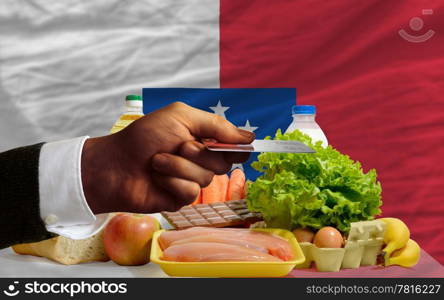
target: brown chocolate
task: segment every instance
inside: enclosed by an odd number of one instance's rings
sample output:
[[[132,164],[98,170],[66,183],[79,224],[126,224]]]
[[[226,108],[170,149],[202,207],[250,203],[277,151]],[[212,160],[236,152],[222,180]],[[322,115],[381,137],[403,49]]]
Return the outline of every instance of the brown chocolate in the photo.
[[[261,214],[256,212],[252,212],[248,210],[245,200],[232,200],[232,201],[213,203],[192,205],[186,206],[175,212],[161,212],[162,216],[176,229],[183,229],[196,226],[217,227],[230,227],[246,225],[262,220]]]

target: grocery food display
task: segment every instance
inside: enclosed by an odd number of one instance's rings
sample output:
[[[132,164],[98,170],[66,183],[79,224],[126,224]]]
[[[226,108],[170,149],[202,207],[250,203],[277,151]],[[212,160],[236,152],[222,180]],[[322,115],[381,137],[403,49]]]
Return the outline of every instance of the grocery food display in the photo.
[[[418,244],[410,238],[410,231],[402,220],[390,217],[376,218],[381,212],[381,187],[375,170],[364,172],[360,164],[329,146],[324,147],[321,141],[313,142],[309,136],[296,130],[285,134],[278,131],[275,138],[279,140],[298,140],[317,151],[313,154],[261,153],[252,166],[264,174],[253,182],[247,181],[242,169],[234,169],[230,174],[216,175],[210,185],[202,189],[194,202],[174,212],[161,212],[162,216],[172,226],[172,230],[161,229],[158,221],[147,215],[124,213],[112,214],[104,230],[87,240],[75,240],[59,237],[37,243],[16,245],[12,247],[16,253],[46,257],[63,264],[74,264],[86,262],[111,260],[120,265],[131,266],[156,263],[170,276],[210,277],[274,277],[285,276],[294,269],[314,268],[321,272],[332,272],[369,265],[413,267],[418,263],[421,250]]]

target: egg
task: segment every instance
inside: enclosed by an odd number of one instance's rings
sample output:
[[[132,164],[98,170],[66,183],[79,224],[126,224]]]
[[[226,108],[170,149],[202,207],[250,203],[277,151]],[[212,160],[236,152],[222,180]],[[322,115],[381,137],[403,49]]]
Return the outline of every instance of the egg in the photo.
[[[310,242],[310,244],[313,240],[314,234],[314,232],[308,228],[297,228],[293,230],[293,233],[296,238],[298,242]]]
[[[343,238],[340,232],[335,228],[329,226],[321,228],[316,234],[315,234],[313,243],[319,248],[341,248],[343,244]]]

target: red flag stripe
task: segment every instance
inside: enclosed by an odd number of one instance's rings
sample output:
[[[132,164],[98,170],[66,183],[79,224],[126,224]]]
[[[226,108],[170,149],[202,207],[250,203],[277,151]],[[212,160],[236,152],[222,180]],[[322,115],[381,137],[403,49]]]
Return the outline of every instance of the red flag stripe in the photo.
[[[320,0],[276,1],[259,0],[254,2],[221,0],[220,33],[221,87],[298,87],[298,104],[315,104],[318,109],[317,120],[325,131],[331,144],[354,159],[361,161],[365,169],[376,168],[383,187],[383,215],[402,218],[409,226],[414,239],[435,258],[444,264],[444,232],[439,225],[444,221],[444,169],[442,160],[444,156],[444,33],[444,3],[437,1],[374,0],[357,2],[350,0],[324,1]],[[402,29],[410,35],[420,36],[432,29],[435,33],[430,39],[421,43],[413,43],[404,39],[397,32]],[[433,10],[433,14],[422,14],[424,8]]]

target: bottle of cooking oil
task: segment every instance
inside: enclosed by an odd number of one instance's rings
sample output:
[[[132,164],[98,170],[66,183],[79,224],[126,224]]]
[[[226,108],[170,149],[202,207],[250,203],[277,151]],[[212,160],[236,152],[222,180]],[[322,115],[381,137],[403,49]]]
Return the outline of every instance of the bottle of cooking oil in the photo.
[[[144,115],[143,112],[143,106],[142,97],[138,95],[127,95],[125,103],[126,108],[126,112],[122,115],[118,119],[113,126],[110,131],[110,133],[114,133],[119,131],[123,129],[134,121],[140,118]]]

